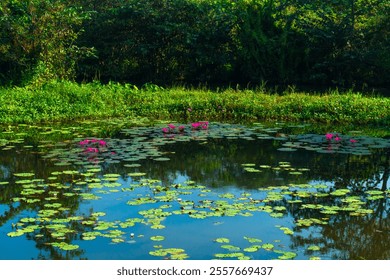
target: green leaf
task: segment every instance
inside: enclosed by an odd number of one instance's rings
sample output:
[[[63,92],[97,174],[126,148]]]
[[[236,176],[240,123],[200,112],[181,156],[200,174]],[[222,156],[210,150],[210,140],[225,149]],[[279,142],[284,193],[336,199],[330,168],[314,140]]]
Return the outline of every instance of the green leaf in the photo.
[[[149,238],[153,241],[162,241],[166,238],[164,236],[156,235],[158,236],[153,236]]]
[[[220,243],[228,243],[231,241],[227,238],[218,238],[214,240],[215,242]]]

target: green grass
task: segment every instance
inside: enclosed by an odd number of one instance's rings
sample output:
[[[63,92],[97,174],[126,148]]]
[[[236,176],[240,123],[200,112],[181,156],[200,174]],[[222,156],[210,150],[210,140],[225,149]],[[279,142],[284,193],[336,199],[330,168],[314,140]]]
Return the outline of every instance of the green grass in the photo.
[[[131,85],[110,84],[102,85],[98,83],[82,84],[67,82],[53,82],[40,88],[0,88],[0,124],[64,121],[84,119],[100,119],[110,117],[147,117],[151,119],[173,119],[187,121],[201,120],[240,122],[257,121],[308,121],[318,123],[366,125],[390,125],[390,99],[381,97],[366,97],[361,94],[352,92],[340,93],[335,91],[324,94],[292,92],[286,92],[282,94],[269,94],[263,90],[237,90],[229,89],[221,91],[213,91],[205,89],[193,89],[175,88],[165,89],[153,85],[149,85],[139,89]]]

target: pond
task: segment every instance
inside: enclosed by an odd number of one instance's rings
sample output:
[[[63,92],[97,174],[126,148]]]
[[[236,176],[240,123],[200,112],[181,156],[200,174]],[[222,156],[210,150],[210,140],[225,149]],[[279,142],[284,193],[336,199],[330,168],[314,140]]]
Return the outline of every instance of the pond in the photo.
[[[58,127],[22,125],[3,129],[0,147],[0,259],[80,259],[117,260],[206,259],[390,259],[389,181],[390,139],[369,137],[358,131],[343,133],[325,130],[320,133],[308,132],[307,125],[293,126],[280,124],[271,127],[260,123],[246,125],[201,122],[162,124],[151,126],[137,126],[133,124],[109,123],[103,129],[90,121],[79,125]]]

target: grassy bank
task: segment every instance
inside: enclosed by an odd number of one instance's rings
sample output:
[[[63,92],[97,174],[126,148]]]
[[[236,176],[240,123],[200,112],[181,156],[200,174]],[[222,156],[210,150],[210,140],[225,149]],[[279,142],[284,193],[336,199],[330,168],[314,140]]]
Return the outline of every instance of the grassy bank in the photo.
[[[143,116],[153,119],[174,119],[188,121],[203,119],[218,121],[222,120],[236,122],[276,120],[281,121],[305,121],[325,123],[367,125],[390,125],[390,99],[377,97],[366,97],[358,93],[340,93],[335,91],[320,95],[296,92],[286,92],[282,94],[269,94],[262,90],[237,90],[229,89],[221,91],[197,90],[191,90],[180,88],[165,89],[152,85],[139,89],[131,85],[110,84],[106,85],[96,84],[79,84],[67,82],[53,82],[38,89],[28,88],[6,88],[0,89],[0,123],[4,124],[17,123],[29,123],[59,121],[66,121],[86,118],[96,119],[110,117],[120,117]]]

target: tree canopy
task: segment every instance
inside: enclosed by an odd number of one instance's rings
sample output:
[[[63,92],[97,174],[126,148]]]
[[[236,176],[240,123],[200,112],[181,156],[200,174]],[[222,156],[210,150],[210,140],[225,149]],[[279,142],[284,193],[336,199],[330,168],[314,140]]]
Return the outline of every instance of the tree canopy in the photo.
[[[387,0],[337,0],[329,1],[279,0],[121,0],[104,1],[98,0],[3,0],[0,5],[0,85],[13,85],[41,84],[48,80],[57,79],[84,81],[98,80],[102,82],[113,81],[135,83],[184,84],[226,84],[230,82],[246,84],[256,84],[266,81],[273,84],[287,84],[353,86],[387,86],[390,76],[390,6]]]

